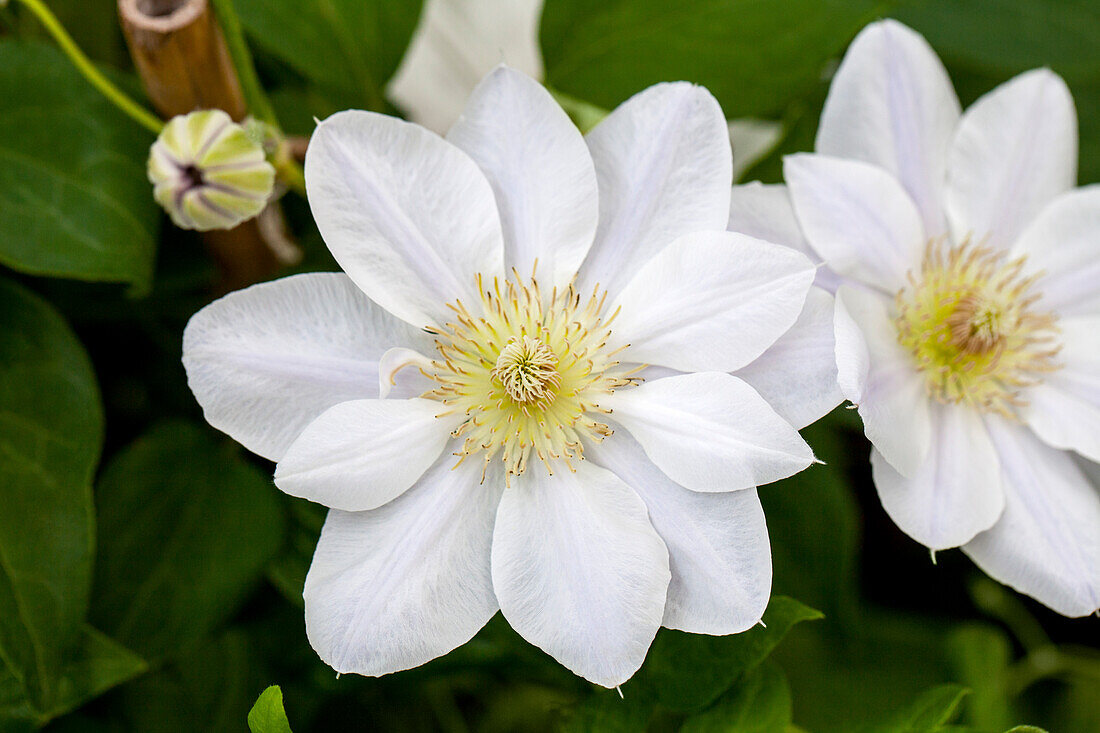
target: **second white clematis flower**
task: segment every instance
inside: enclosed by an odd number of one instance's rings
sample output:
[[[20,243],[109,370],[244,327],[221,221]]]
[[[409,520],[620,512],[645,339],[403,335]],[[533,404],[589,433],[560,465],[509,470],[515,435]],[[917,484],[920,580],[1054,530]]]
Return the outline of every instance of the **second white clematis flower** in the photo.
[[[791,198],[807,242],[830,268],[823,276],[837,289],[836,339],[840,386],[859,411],[872,444],[873,478],[884,507],[903,531],[934,550],[959,546],[989,574],[1066,615],[1083,616],[1100,608],[1100,493],[1088,474],[1100,458],[1100,186],[1075,190],[1077,135],[1073,101],[1063,81],[1048,70],[1029,71],[991,91],[963,114],[945,70],[923,38],[893,20],[869,26],[855,39],[832,83],[817,136],[817,154],[788,157],[785,170]]]
[[[741,632],[759,621],[769,596],[771,572],[766,526],[754,487],[799,472],[814,460],[808,445],[738,374],[795,323],[814,277],[813,264],[797,251],[726,231],[732,158],[720,106],[704,89],[683,83],[657,85],[624,103],[584,139],[538,82],[502,66],[482,81],[446,140],[418,126],[371,112],[342,112],[318,125],[304,168],[311,207],[325,241],[347,274],[303,274],[231,294],[195,315],[185,333],[184,358],[191,386],[210,421],[252,450],[278,462],[274,481],[284,491],[331,507],[305,586],[307,634],[321,657],[338,671],[378,675],[417,666],[466,642],[500,609],[515,630],[581,676],[604,686],[617,686],[637,671],[660,625],[712,635]],[[650,380],[646,364],[680,373]]]

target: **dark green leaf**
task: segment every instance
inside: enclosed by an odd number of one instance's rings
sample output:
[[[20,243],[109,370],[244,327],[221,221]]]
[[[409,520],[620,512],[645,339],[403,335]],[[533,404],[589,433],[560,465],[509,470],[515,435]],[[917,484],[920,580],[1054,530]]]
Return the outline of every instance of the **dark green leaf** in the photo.
[[[8,281],[0,280],[0,433],[0,645],[0,668],[6,667],[22,693],[39,713],[53,709],[60,699],[59,680],[66,653],[76,645],[87,606],[93,548],[93,517],[91,481],[103,440],[103,418],[95,377],[85,352],[61,317],[45,301]]]
[[[151,277],[159,215],[144,168],[152,135],[129,120],[91,88],[59,51],[47,46],[5,41],[0,42],[0,263],[26,273],[98,281],[128,282],[145,289]]]
[[[557,90],[609,109],[645,87],[659,81],[686,80],[705,85],[721,102],[727,117],[768,116],[781,112],[791,100],[807,91],[819,79],[827,60],[839,53],[862,25],[879,13],[879,4],[870,0],[686,0],[674,4],[663,0],[547,0],[542,19],[541,38],[548,83]]]
[[[278,685],[272,685],[263,691],[249,712],[247,720],[251,733],[292,733],[284,708],[282,691]]]
[[[1011,657],[1011,644],[1005,633],[993,626],[973,624],[967,624],[952,631],[948,639],[948,655],[956,672],[958,681],[970,688],[971,693],[964,702],[965,721],[977,728],[991,730],[1002,730],[1011,724],[1013,718],[1008,687],[1007,672]]]
[[[710,708],[689,718],[681,729],[681,733],[784,733],[791,723],[792,704],[789,686],[780,667],[769,660],[746,674],[731,690],[726,693]]]
[[[75,657],[64,668],[59,686],[60,694],[54,709],[48,712],[51,718],[75,709],[106,691],[135,677],[147,669],[146,661],[90,626],[85,625]]]
[[[1048,733],[1043,729],[1035,726],[1027,725],[1019,725],[1005,731],[1005,733]]]
[[[639,695],[637,686],[632,685],[620,696],[618,691],[601,689],[595,690],[577,705],[564,713],[559,726],[560,733],[632,733],[636,731],[644,730],[654,707],[651,696],[643,693]]]
[[[923,693],[912,703],[899,710],[882,723],[870,725],[865,729],[866,733],[934,733],[943,730],[944,726],[952,720],[964,696],[968,694],[967,688],[952,683],[933,688]]]
[[[757,626],[741,634],[719,637],[692,634],[662,629],[650,650],[644,669],[661,703],[671,709],[688,711],[697,710],[709,704],[730,687],[738,677],[762,662],[793,626],[799,622],[821,618],[821,613],[785,596],[775,596],[771,600],[763,619],[766,626]]]
[[[261,47],[301,73],[306,79],[336,93],[344,105],[380,110],[384,109],[383,89],[401,59],[420,14],[420,0],[391,1],[387,0],[236,0],[236,6],[245,29]]]
[[[106,468],[96,492],[101,526],[92,614],[98,625],[148,658],[156,659],[196,642],[229,617],[251,589],[283,542],[284,520],[271,479],[243,460],[228,442],[214,440],[206,430],[183,422],[159,425],[115,457]]]

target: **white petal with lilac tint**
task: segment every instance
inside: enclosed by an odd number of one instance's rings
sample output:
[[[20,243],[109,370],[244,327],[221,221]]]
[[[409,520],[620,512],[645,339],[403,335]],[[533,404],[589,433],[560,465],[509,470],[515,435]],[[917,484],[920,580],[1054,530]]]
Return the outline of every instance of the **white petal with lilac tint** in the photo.
[[[1005,502],[998,456],[980,414],[967,406],[932,404],[932,442],[923,462],[910,478],[905,478],[892,468],[877,450],[872,450],[871,461],[874,482],[883,505],[893,521],[909,536],[933,550],[941,550],[962,545],[993,525],[1001,515]]]
[[[809,292],[802,312],[793,326],[759,357],[734,374],[754,388],[783,419],[800,429],[812,423],[832,410],[844,400],[837,381],[836,350],[833,324],[834,312],[834,299],[829,293],[814,286]]]
[[[543,68],[538,41],[538,30],[543,0],[427,0],[407,51],[387,90],[389,97],[415,121],[442,135],[460,114],[469,95],[484,75],[503,62],[535,78],[541,78]]]
[[[905,285],[905,274],[919,262],[926,240],[919,214],[911,199],[892,175],[873,165],[815,154],[798,154],[784,158],[784,172],[796,214],[809,243],[838,274],[858,280],[891,295]]]
[[[730,371],[748,364],[785,333],[799,316],[816,271],[808,258],[792,249],[729,231],[694,232],[680,237],[643,265],[611,304],[610,313],[620,309],[612,327],[613,344],[629,344],[630,360],[688,371]]]
[[[1100,185],[1091,185],[1062,194],[1045,207],[1023,232],[1012,249],[1013,255],[1026,255],[1029,271],[1045,273],[1035,286],[1043,294],[1039,309],[1056,311],[1061,317],[1100,315]]]
[[[452,470],[453,459],[445,455],[414,487],[390,503],[370,512],[352,513],[331,510],[320,537],[304,587],[306,633],[311,644],[321,658],[338,672],[377,676],[418,666],[446,653],[468,641],[498,610],[491,579],[491,541],[501,485],[498,475],[480,485],[481,464],[468,463]]]
[[[1057,450],[1042,443],[1027,428],[997,419],[990,419],[990,432],[1002,460],[1006,499],[1004,514],[994,526],[962,548],[991,577],[1037,599],[1057,612],[1067,616],[1084,616],[1100,609],[1100,487],[1090,481],[1068,452]]]
[[[653,463],[675,482],[693,491],[720,492],[750,488],[789,476],[808,467],[814,460],[810,448],[791,425],[780,417],[755,390],[743,381],[726,373],[705,372],[667,377],[615,392],[603,398],[600,405],[613,410],[614,419],[627,429],[642,446]]]
[[[980,98],[964,114],[949,154],[946,194],[947,213],[957,242],[970,235],[996,248],[1008,248],[1046,204],[1076,185],[1077,133],[1075,108],[1070,92],[1060,77],[1045,68],[1019,74]]]
[[[819,126],[815,149],[821,154],[858,160],[879,166],[894,175],[915,202],[928,236],[937,236],[946,231],[942,201],[947,152],[960,117],[960,105],[944,66],[922,36],[896,21],[886,20],[869,25],[854,39],[832,81]]]
[[[772,575],[770,548],[765,518],[755,489],[717,493],[692,492],[673,482],[650,462],[641,447],[624,430],[592,449],[591,458],[617,475],[639,494],[648,507],[650,520],[668,548],[671,576],[662,626],[689,632],[720,635],[738,633],[752,627],[760,620],[769,599]]]
[[[847,285],[836,292],[835,331],[837,348],[838,382],[845,397],[857,405],[868,438],[885,459],[903,476],[911,477],[918,471],[928,451],[931,439],[930,406],[924,377],[916,370],[914,358],[897,343],[897,330],[887,311],[888,301],[879,294]]]
[[[348,111],[337,113],[318,125],[311,139],[304,166],[309,202],[323,239],[342,268],[370,298],[400,318],[417,327],[440,324],[452,315],[445,305],[459,299],[476,299],[476,274],[491,276],[502,273],[503,251],[500,223],[492,190],[481,170],[465,153],[421,127],[390,117],[368,112]]]
[[[506,270],[514,267],[525,277],[529,276],[536,261],[548,285],[567,286],[588,252],[597,227],[598,199],[595,169],[582,135],[549,93],[533,79],[512,69],[500,66],[484,79],[474,91],[461,117],[449,131],[447,139],[469,154],[480,167],[493,188],[502,224]]]
[[[343,274],[318,273],[298,275],[236,291],[212,303],[193,316],[184,332],[183,357],[189,385],[203,409],[207,421],[259,455],[277,461],[306,426],[328,408],[343,401],[378,397],[378,360],[391,345],[402,344],[426,351],[433,349],[430,337],[377,307]],[[393,395],[407,397],[430,388],[424,379],[410,370],[399,375]]]
[[[728,217],[732,169],[730,144],[721,108],[707,90],[684,82],[657,84],[625,101],[586,136],[595,164],[599,188],[600,221],[595,240],[580,273],[586,290],[597,281],[614,297],[639,267],[680,235],[703,230],[725,230]]]
[[[1089,318],[1076,318],[1059,321],[1063,347],[1056,358],[1062,367],[1044,376],[1039,384],[1026,390],[1022,396],[1026,403],[1020,410],[1020,416],[1045,442],[1056,448],[1071,449],[1094,461],[1100,462],[1100,315]]]
[[[645,504],[633,490],[611,472],[583,460],[576,464],[576,474],[565,469],[551,476],[538,465],[514,480],[501,499],[492,544],[492,583],[505,618],[519,634],[589,681],[611,688],[628,680],[641,664],[661,622],[670,578],[668,552],[648,518]]]
[[[826,266],[822,264],[822,258],[807,242],[797,218],[786,186],[781,184],[762,184],[757,181],[732,187],[730,211],[727,227],[729,231],[745,234],[766,241],[790,247],[804,254],[818,267],[815,284],[833,293],[839,285],[841,279]]]
[[[275,484],[285,493],[348,512],[358,512],[376,508],[392,500],[414,484],[439,457],[450,438],[449,433],[463,420],[461,416],[436,417],[447,409],[437,402],[424,399],[390,400],[352,400],[333,406],[311,423],[291,445],[277,465],[274,476]]]

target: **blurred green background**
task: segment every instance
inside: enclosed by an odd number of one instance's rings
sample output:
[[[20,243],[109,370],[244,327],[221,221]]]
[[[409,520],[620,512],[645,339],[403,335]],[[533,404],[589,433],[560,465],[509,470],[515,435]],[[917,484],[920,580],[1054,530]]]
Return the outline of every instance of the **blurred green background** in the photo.
[[[682,730],[687,731],[1002,731],[1024,722],[1058,733],[1100,732],[1100,666],[1095,619],[1068,620],[985,579],[958,550],[930,555],[893,526],[877,503],[858,417],[842,408],[804,432],[825,465],[760,490],[772,538],[776,594],[766,628],[723,640],[662,631],[642,671],[618,693],[594,689],[521,640],[498,615],[471,643],[421,668],[379,679],[337,676],[317,659],[305,640],[300,589],[323,517],[321,508],[276,492],[268,465],[206,425],[187,388],[179,357],[186,318],[211,299],[215,273],[195,234],[170,227],[152,200],[143,165],[152,137],[101,99],[55,50],[32,17],[8,6],[0,17],[0,731],[240,731],[259,692],[278,683],[294,731]],[[1080,184],[1100,182],[1100,4],[1094,0],[680,0],[546,0],[540,34],[548,85],[574,98],[608,109],[656,80],[688,79],[711,88],[728,116],[782,120],[786,132],[775,150],[745,174],[744,180],[780,181],[782,154],[811,149],[830,74],[850,39],[871,19],[894,16],[924,34],[946,63],[964,105],[1020,71],[1046,65],[1064,76],[1075,96],[1080,122]],[[381,93],[400,60],[421,9],[418,2],[390,0],[235,0],[262,77],[287,132],[308,135],[313,119],[350,106],[390,111]],[[141,94],[118,27],[115,0],[48,0],[84,49],[127,89]],[[334,269],[302,200],[288,195],[283,204],[306,257],[299,269]]]

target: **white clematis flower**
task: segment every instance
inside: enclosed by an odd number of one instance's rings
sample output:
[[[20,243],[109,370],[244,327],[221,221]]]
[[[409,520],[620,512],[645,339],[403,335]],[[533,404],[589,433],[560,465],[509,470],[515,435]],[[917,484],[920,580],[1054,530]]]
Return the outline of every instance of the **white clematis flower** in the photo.
[[[704,89],[683,83],[657,85],[628,100],[584,139],[539,83],[501,66],[479,85],[446,140],[414,124],[367,112],[342,112],[319,124],[304,167],[311,206],[324,239],[347,274],[303,274],[231,294],[194,315],[185,333],[184,358],[191,387],[212,424],[278,464],[274,479],[281,490],[331,507],[305,586],[307,634],[321,657],[338,671],[380,675],[420,665],[466,642],[500,609],[516,631],[578,674],[609,688],[626,681],[639,667],[659,626],[717,635],[744,631],[759,621],[769,597],[771,570],[766,525],[754,487],[799,472],[814,460],[808,446],[747,382],[729,373],[747,367],[797,321],[816,271],[808,258],[790,249],[724,230],[729,212],[731,154],[720,106]],[[651,380],[659,366],[679,373]]]
[[[441,134],[445,133],[459,116],[468,97],[485,74],[503,62],[541,81],[544,71],[538,35],[544,0],[427,0],[405,56],[387,88],[388,97],[414,121]],[[783,126],[777,121],[742,118],[729,121],[728,129],[734,152],[733,180],[772,150],[782,137]]]
[[[963,115],[946,72],[924,38],[899,23],[886,21],[871,25],[854,40],[833,81],[820,124],[815,154],[788,157],[784,167],[790,195],[807,242],[837,278],[836,348],[840,384],[846,398],[857,405],[872,444],[873,478],[885,509],[904,532],[934,550],[960,546],[986,573],[1068,616],[1086,615],[1100,608],[1100,494],[1077,461],[1100,461],[1100,186],[1075,190],[1077,129],[1072,99],[1062,79],[1046,69],[1024,73],[985,95]]]

